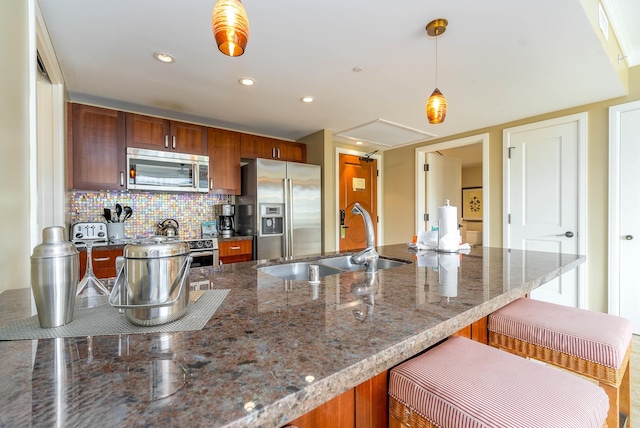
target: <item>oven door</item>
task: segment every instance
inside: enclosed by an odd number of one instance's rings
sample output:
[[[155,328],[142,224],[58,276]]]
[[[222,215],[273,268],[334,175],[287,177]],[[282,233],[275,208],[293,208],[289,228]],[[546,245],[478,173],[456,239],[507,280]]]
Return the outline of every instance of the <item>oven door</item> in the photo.
[[[218,257],[218,249],[208,249],[201,251],[191,251],[191,255],[192,259],[191,267],[217,266],[219,264]]]

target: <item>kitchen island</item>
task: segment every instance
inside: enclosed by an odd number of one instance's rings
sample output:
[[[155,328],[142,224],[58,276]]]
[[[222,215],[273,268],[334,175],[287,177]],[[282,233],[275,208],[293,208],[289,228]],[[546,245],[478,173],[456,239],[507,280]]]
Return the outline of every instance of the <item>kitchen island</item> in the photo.
[[[280,427],[355,388],[561,274],[575,268],[586,259],[581,256],[479,247],[463,255],[428,253],[418,259],[404,244],[378,247],[381,257],[409,261],[404,265],[379,271],[373,281],[363,272],[350,272],[322,277],[319,284],[313,286],[305,280],[284,280],[256,270],[254,266],[268,262],[258,261],[191,269],[192,282],[218,289],[230,289],[228,295],[202,330],[176,333],[101,336],[0,342],[1,373],[0,398],[0,426],[147,426]],[[4,291],[0,296],[0,326],[30,315],[30,289]]]

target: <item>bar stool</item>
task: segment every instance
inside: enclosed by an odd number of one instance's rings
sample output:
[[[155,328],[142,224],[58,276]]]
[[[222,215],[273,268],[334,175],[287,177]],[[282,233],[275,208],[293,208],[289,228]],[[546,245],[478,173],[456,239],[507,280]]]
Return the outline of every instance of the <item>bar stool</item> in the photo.
[[[490,315],[488,321],[489,345],[514,354],[551,364],[597,381],[609,397],[609,413],[607,421],[609,428],[618,428],[623,415],[630,417],[630,379],[629,360],[631,352],[632,327],[631,322],[621,317],[549,303],[527,298],[520,298]]]
[[[554,368],[523,359],[480,343],[458,336],[449,339],[424,353],[397,366],[390,371],[389,384],[389,428],[412,427],[470,428],[491,427],[508,427],[529,428],[552,427],[598,428],[606,427],[608,400],[603,390],[594,383]]]

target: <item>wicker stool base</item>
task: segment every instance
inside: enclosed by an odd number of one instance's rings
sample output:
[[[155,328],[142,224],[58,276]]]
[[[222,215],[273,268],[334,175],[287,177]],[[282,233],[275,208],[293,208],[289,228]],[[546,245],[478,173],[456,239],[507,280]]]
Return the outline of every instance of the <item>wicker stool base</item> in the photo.
[[[629,361],[631,353],[631,342],[629,345],[620,368],[615,369],[554,350],[543,347],[505,335],[489,331],[489,345],[516,355],[537,360],[562,368],[597,381],[610,398],[610,405],[608,421],[609,428],[618,428],[620,418],[619,413],[623,413],[630,417],[630,404]]]
[[[412,428],[438,428],[438,427],[422,417],[422,416],[415,412],[404,404],[393,397],[389,396],[389,428],[411,427]]]

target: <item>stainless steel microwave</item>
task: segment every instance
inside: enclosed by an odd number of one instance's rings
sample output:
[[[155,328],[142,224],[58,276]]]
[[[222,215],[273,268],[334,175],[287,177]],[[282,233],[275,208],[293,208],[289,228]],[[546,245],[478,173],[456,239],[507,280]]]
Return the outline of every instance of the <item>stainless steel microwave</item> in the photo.
[[[127,169],[129,173],[127,188],[131,190],[141,190],[183,192],[197,192],[208,193],[209,156],[187,154],[132,148],[127,148]]]

